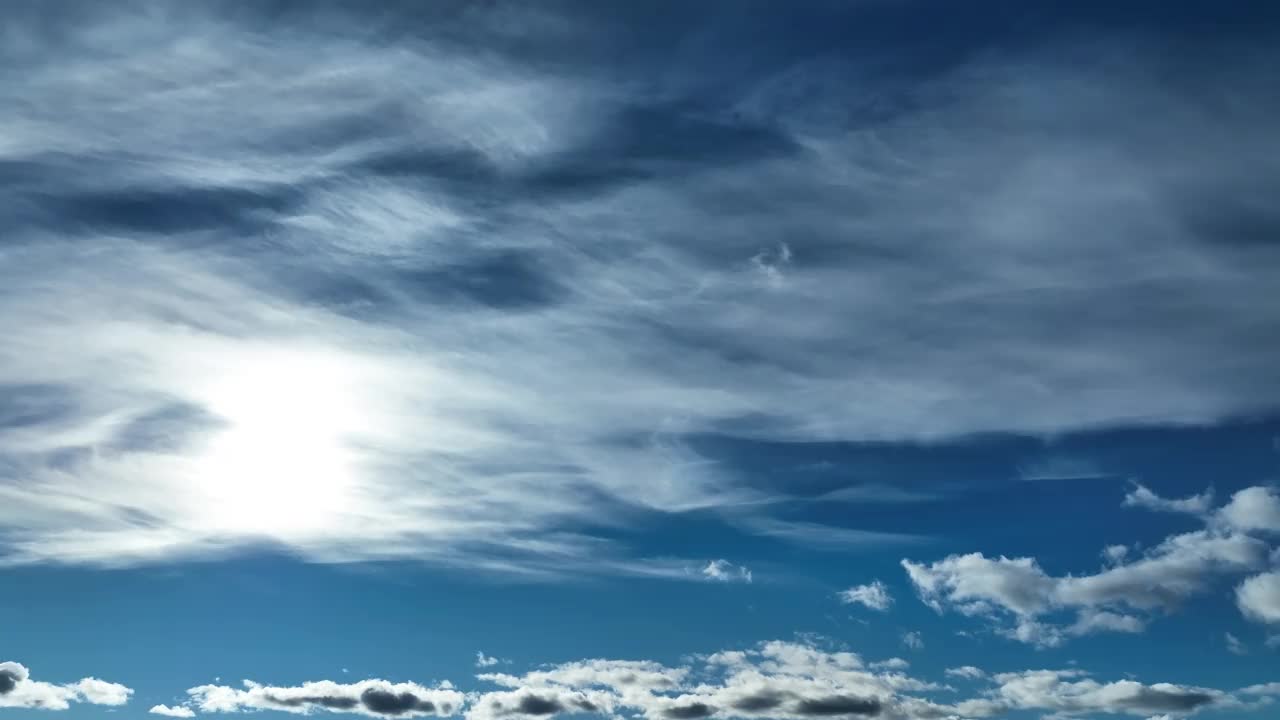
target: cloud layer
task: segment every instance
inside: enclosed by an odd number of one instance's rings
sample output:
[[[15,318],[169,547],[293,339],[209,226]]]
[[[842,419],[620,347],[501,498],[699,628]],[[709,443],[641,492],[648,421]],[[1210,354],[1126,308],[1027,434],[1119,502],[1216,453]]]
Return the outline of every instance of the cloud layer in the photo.
[[[1212,708],[1256,709],[1270,705],[1280,692],[1274,684],[1245,687],[1233,692],[1160,682],[1148,684],[1131,679],[1102,682],[1083,670],[1030,670],[989,674],[973,665],[950,669],[945,674],[972,687],[961,695],[953,687],[908,676],[904,661],[869,663],[853,652],[828,648],[812,640],[804,642],[769,641],[746,650],[728,650],[692,658],[688,664],[673,667],[652,661],[593,659],[548,666],[521,675],[482,673],[477,678],[502,689],[473,691],[464,696],[446,683],[435,689],[375,680],[346,685],[324,681],[293,687],[269,687],[246,682],[246,691],[220,685],[191,688],[189,704],[175,708],[153,708],[152,712],[184,717],[193,707],[205,712],[275,709],[299,713],[318,711],[354,712],[375,716],[459,715],[471,720],[554,718],[562,715],[591,714],[659,720],[784,718],[798,720],[831,717],[901,720],[1019,717],[1022,711],[1037,711],[1062,718],[1108,714],[1183,717]],[[372,692],[380,694],[378,703],[367,702]]]
[[[1280,344],[1260,329],[1279,323],[1280,248],[1259,240],[1274,231],[1276,89],[1258,57],[1221,47],[1215,68],[1171,72],[1181,54],[1117,31],[1085,44],[1040,28],[1038,49],[955,37],[950,61],[899,67],[882,57],[908,4],[803,4],[778,19],[712,3],[672,15],[616,3],[608,13],[506,4],[394,8],[372,17],[346,7],[141,4],[123,14],[72,4],[55,19],[14,7],[0,62],[0,172],[9,190],[1,202],[0,345],[0,524],[4,561],[129,565],[270,543],[319,561],[403,557],[536,576],[593,565],[626,572],[630,555],[591,530],[641,513],[734,507],[769,515],[731,470],[692,450],[688,438],[705,435],[777,440],[922,440],[989,432],[1052,433],[1129,424],[1204,423],[1277,407]],[[830,27],[861,28],[866,44],[830,36]],[[810,40],[795,45],[769,31],[783,24]],[[1226,110],[1214,97],[1250,97]]]

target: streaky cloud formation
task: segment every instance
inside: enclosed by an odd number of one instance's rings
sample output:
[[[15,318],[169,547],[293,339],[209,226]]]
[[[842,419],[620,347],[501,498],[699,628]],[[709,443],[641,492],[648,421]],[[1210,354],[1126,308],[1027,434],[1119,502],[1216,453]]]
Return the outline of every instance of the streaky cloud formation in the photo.
[[[1139,424],[1208,425],[1277,407],[1280,346],[1260,328],[1276,326],[1280,247],[1260,240],[1278,225],[1264,190],[1278,185],[1272,126],[1280,101],[1267,70],[1276,51],[1213,46],[1215,63],[1186,72],[1182,51],[1122,34],[1055,35],[877,73],[884,44],[823,38],[801,54],[769,28],[880,27],[883,3],[805,4],[777,19],[710,2],[679,15],[654,8],[440,4],[367,13],[343,4],[137,4],[121,14],[71,2],[51,16],[21,2],[6,10],[0,93],[3,247],[0,251],[0,419],[0,554],[8,566],[50,562],[125,567],[273,547],[319,562],[406,559],[535,579],[633,572],[647,560],[606,532],[643,514],[733,509],[743,530],[805,542],[836,538],[812,523],[782,523],[764,493],[691,441],[706,435],[758,441],[942,441],[981,433],[1058,434]],[[873,531],[842,527],[837,547],[875,541]],[[661,50],[634,41],[639,21]],[[1211,113],[1220,97],[1250,98]]]

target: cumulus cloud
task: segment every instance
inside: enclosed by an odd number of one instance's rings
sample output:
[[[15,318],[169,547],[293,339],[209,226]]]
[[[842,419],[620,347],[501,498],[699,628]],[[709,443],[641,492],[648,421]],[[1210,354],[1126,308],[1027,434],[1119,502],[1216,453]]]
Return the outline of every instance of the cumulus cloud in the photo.
[[[0,708],[7,707],[53,710],[68,710],[73,703],[81,703],[110,706],[119,706],[127,703],[134,690],[123,685],[89,677],[72,683],[56,684],[32,679],[29,670],[22,664],[12,661],[0,662]]]
[[[430,716],[445,717],[457,714],[464,706],[465,696],[446,684],[432,688],[412,683],[395,683],[375,678],[354,683],[345,684],[326,680],[304,683],[298,686],[286,687],[269,686],[246,680],[243,689],[219,685],[201,685],[188,690],[189,704],[203,712],[237,712],[249,710],[274,710],[302,714],[320,711],[355,713],[376,717],[419,717]]]
[[[1011,709],[1044,710],[1071,716],[1104,713],[1126,714],[1141,717],[1162,713],[1184,715],[1226,700],[1230,697],[1222,691],[1164,683],[1146,685],[1130,679],[1106,683],[1083,677],[1079,670],[1064,671],[1038,670],[995,675],[994,680],[999,684],[991,697]]]
[[[839,593],[840,599],[847,604],[860,604],[870,609],[883,612],[888,610],[894,602],[885,585],[879,579],[868,584],[851,587]]]
[[[190,708],[182,705],[170,706],[162,704],[157,704],[149,709],[149,713],[171,717],[186,718],[191,718],[195,716],[195,712]]]
[[[1236,601],[1239,608],[1246,617],[1259,622],[1273,624],[1280,624],[1280,572],[1269,572],[1256,575],[1247,579],[1236,588]]]
[[[1145,683],[1132,679],[1108,681],[1093,678],[1086,670],[1030,670],[989,675],[973,665],[947,669],[945,676],[970,681],[974,694],[949,704],[935,701],[929,695],[955,689],[903,674],[906,662],[867,663],[856,653],[822,648],[812,643],[770,641],[746,650],[727,650],[693,658],[689,665],[670,667],[649,661],[587,660],[538,670],[524,675],[483,675],[479,677],[504,687],[498,691],[473,693],[467,715],[474,719],[520,716],[535,718],[583,712],[609,713],[661,720],[687,720],[691,718],[784,718],[796,720],[830,717],[863,717],[890,720],[937,720],[944,718],[1021,717],[1029,711],[1062,718],[1115,714],[1143,717],[1165,715],[1181,718],[1207,708],[1249,707],[1243,697],[1264,700],[1277,693],[1270,685],[1249,686],[1233,693],[1210,688],[1159,682]]]
[[[909,694],[937,690],[940,686],[910,677],[900,672],[909,666],[901,658],[869,664],[854,652],[825,650],[812,644],[770,641],[748,650],[730,650],[699,657],[695,664],[672,668],[648,661],[586,660],[520,675],[482,675],[478,677],[508,689],[475,695],[467,717],[486,718],[514,715],[545,715],[583,711],[588,704],[602,712],[638,713],[653,719],[685,720],[705,717],[752,718],[884,717],[905,720],[944,717],[955,710]]]
[[[1274,487],[1256,486],[1241,490],[1233,495],[1231,501],[1219,511],[1220,520],[1231,528],[1242,531],[1253,531],[1280,532],[1280,492]]]
[[[543,578],[632,568],[626,542],[584,535],[584,523],[625,524],[641,514],[732,507],[772,520],[760,490],[683,441],[694,435],[777,441],[916,441],[994,432],[1041,434],[1131,424],[1207,423],[1276,406],[1280,345],[1256,328],[1276,325],[1280,247],[1253,239],[1277,227],[1272,207],[1238,190],[1273,186],[1271,49],[1212,46],[1221,66],[1201,74],[1168,71],[1182,56],[1120,37],[1081,48],[1052,21],[1023,50],[946,52],[906,76],[868,70],[903,38],[797,46],[774,40],[775,17],[734,10],[734,24],[709,7],[646,19],[671,52],[619,52],[636,30],[628,14],[443,4],[412,13],[331,5],[301,13],[275,4],[233,12],[217,3],[114,14],[74,5],[54,15],[19,9],[7,14],[0,91],[3,257],[0,263],[0,412],[13,421],[1,440],[3,561],[129,565],[227,553],[266,539],[315,562],[403,557]],[[913,7],[819,2],[786,10],[789,28],[912,27]],[[821,526],[740,525],[821,540]],[[1218,97],[1248,98],[1227,114],[1201,112]],[[1232,347],[1229,372],[1211,348]],[[851,531],[840,542],[876,541]]]
[[[1041,647],[1059,646],[1067,637],[1103,631],[1137,633],[1144,629],[1147,621],[1139,613],[1174,609],[1181,601],[1205,590],[1215,577],[1238,575],[1263,567],[1268,561],[1268,543],[1246,532],[1267,529],[1271,491],[1266,488],[1250,488],[1236,493],[1227,505],[1216,511],[1194,509],[1194,513],[1204,516],[1207,529],[1171,536],[1136,558],[1122,552],[1107,552],[1108,566],[1093,574],[1053,576],[1044,571],[1034,558],[987,557],[980,553],[952,555],[932,563],[901,562],[922,600],[937,611],[954,610],[964,615],[997,618],[999,634]],[[1258,608],[1265,608],[1265,579],[1246,588],[1251,579],[1236,592],[1239,605],[1248,616],[1259,617]],[[1167,510],[1170,502],[1181,503],[1179,512],[1193,512],[1184,501],[1168,501],[1148,491],[1141,501],[1132,501],[1133,492],[1126,499],[1125,505]],[[1077,620],[1064,626],[1042,620],[1047,615],[1075,611]]]

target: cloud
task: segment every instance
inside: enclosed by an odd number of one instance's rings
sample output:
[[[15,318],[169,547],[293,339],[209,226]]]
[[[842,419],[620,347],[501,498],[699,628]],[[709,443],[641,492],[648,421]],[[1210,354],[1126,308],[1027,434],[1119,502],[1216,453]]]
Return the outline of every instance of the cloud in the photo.
[[[1240,575],[1265,566],[1268,554],[1267,543],[1245,532],[1264,528],[1269,497],[1269,491],[1254,487],[1235,494],[1229,504],[1214,512],[1195,510],[1207,522],[1207,529],[1173,535],[1137,557],[1117,551],[1106,552],[1108,566],[1093,574],[1050,576],[1034,558],[987,557],[980,553],[952,555],[929,564],[901,561],[920,598],[936,611],[955,610],[963,615],[993,618],[1001,635],[1045,648],[1060,645],[1069,635],[1083,635],[1103,631],[1136,633],[1145,629],[1145,617],[1133,614],[1173,609],[1183,600],[1203,591],[1216,576]],[[1124,505],[1167,510],[1170,502],[1148,492],[1141,501],[1133,501],[1131,492]],[[1074,610],[1077,619],[1066,627],[1041,621],[1041,617]],[[1241,600],[1244,585],[1236,594],[1243,611],[1252,615],[1260,591],[1250,589],[1248,602]],[[1186,503],[1181,511],[1191,512]]]
[[[945,676],[971,681],[975,694],[950,704],[927,699],[935,692],[955,689],[908,676],[905,663],[866,663],[854,652],[825,649],[813,643],[769,641],[745,650],[728,650],[692,657],[687,665],[672,668],[649,661],[587,660],[546,668],[521,676],[502,675],[480,676],[504,687],[499,691],[473,693],[467,715],[474,720],[510,716],[541,717],[588,712],[644,717],[653,720],[699,718],[780,718],[865,717],[892,720],[938,720],[942,718],[1020,717],[1030,711],[1061,718],[1113,714],[1143,717],[1165,714],[1180,718],[1204,709],[1250,706],[1240,697],[1269,697],[1273,692],[1270,685],[1251,686],[1232,693],[1210,688],[1166,683],[1143,683],[1132,679],[1105,681],[1093,678],[1086,670],[1028,670],[990,675],[972,665],[948,669]]]
[[[1218,516],[1223,523],[1232,528],[1243,532],[1258,531],[1280,533],[1280,494],[1275,487],[1256,486],[1241,490],[1234,494],[1230,502],[1219,510]]]
[[[152,714],[156,714],[170,717],[187,718],[191,718],[195,716],[195,712],[190,708],[185,706],[170,706],[162,704],[157,704],[151,708],[148,712]]]
[[[902,643],[907,647],[913,650],[920,650],[924,648],[924,642],[921,635],[918,631],[910,631],[903,634],[901,638]]]
[[[1227,700],[1228,696],[1220,691],[1162,683],[1147,685],[1130,680],[1101,683],[1091,679],[1080,679],[1081,671],[1061,671],[1039,670],[999,674],[994,677],[999,686],[991,696],[1011,709],[1046,710],[1069,716],[1108,713],[1127,714],[1142,717],[1160,713],[1186,714]]]
[[[881,581],[876,580],[871,583],[852,587],[839,593],[841,601],[847,604],[860,604],[870,609],[883,612],[888,610],[894,602],[886,587]]]
[[[1280,624],[1280,572],[1269,572],[1259,574],[1246,579],[1236,589],[1236,601],[1240,610],[1247,618],[1263,623]]]
[[[482,651],[477,651],[476,654],[475,666],[480,668],[489,667],[499,664],[500,660],[498,658],[486,656]]]
[[[813,644],[770,641],[748,650],[730,650],[697,657],[695,664],[672,668],[648,661],[586,660],[528,673],[522,676],[500,675],[478,676],[508,689],[475,695],[467,715],[473,719],[530,714],[525,698],[538,698],[536,708],[546,714],[576,712],[588,703],[604,712],[638,713],[655,720],[712,717],[738,718],[775,717],[797,719],[842,715],[909,719],[935,717],[942,707],[905,693],[940,689],[938,685],[911,678],[901,672],[909,665],[900,659],[867,665],[856,653],[823,650]]]
[[[1157,495],[1140,483],[1135,483],[1133,488],[1124,498],[1123,505],[1129,507],[1138,507],[1150,510],[1197,515],[1204,515],[1214,505],[1214,494],[1211,488],[1200,494],[1180,499],[1167,499]]]
[[[11,661],[0,662],[0,708],[9,707],[51,710],[68,710],[73,702],[109,706],[121,706],[128,702],[133,690],[123,685],[90,677],[71,683],[59,685],[32,679],[28,669],[22,664]]]
[[[709,580],[721,582],[741,582],[748,583],[752,582],[752,572],[744,566],[736,566],[723,559],[718,559],[710,562],[701,570],[701,574]]]
[[[425,716],[448,717],[461,712],[466,696],[446,685],[431,688],[413,683],[394,683],[384,680],[370,679],[354,683],[345,684],[326,680],[305,683],[292,687],[268,686],[246,680],[242,689],[218,685],[197,686],[188,690],[189,703],[203,712],[238,712],[248,710],[276,710],[300,714],[308,714],[315,711],[350,712],[376,717],[421,717]]]
[[[980,669],[974,666],[959,666],[961,667],[950,668],[945,670],[945,674],[949,676],[973,680],[981,679],[986,677],[986,673]]]
[[[1248,654],[1248,649],[1246,645],[1230,632],[1225,632],[1224,637],[1227,649],[1233,654],[1242,656]]]
[[[777,14],[701,9],[645,20],[643,37],[662,38],[670,52],[639,51],[632,13],[442,6],[428,10],[227,11],[221,3],[161,12],[11,12],[0,87],[3,258],[0,461],[24,482],[0,485],[3,562],[126,566],[235,552],[265,542],[317,562],[405,558],[536,578],[621,570],[637,559],[625,541],[587,536],[583,526],[625,526],[644,514],[742,506],[762,494],[731,467],[686,446],[692,435],[778,441],[919,441],[1001,432],[1037,435],[1128,425],[1205,424],[1276,407],[1280,345],[1256,328],[1276,325],[1280,249],[1264,241],[1278,224],[1271,205],[1239,190],[1274,186],[1269,48],[1197,36],[1194,55],[1218,59],[1201,73],[1173,72],[1182,58],[1117,29],[1084,47],[1051,12],[1030,43],[995,54],[964,32],[916,71],[878,73],[878,53],[901,46],[915,8],[819,3],[781,10],[798,33],[830,27],[868,27],[868,41],[802,45],[776,38]],[[878,543],[870,530],[741,522],[748,531],[801,542]],[[1201,112],[1207,101],[1248,97],[1228,114]],[[1232,348],[1228,373],[1210,348]],[[768,507],[752,506],[751,518],[776,522]]]

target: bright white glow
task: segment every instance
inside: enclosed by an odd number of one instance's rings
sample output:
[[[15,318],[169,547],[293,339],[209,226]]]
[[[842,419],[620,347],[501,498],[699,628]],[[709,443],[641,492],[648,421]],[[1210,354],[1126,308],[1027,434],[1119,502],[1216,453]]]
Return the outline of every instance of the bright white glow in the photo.
[[[252,355],[210,384],[208,407],[229,425],[211,440],[194,474],[204,505],[196,509],[196,517],[204,530],[291,538],[321,529],[336,518],[352,498],[354,463],[348,441],[366,415],[355,398],[353,372],[339,357],[299,353],[275,352]]]

